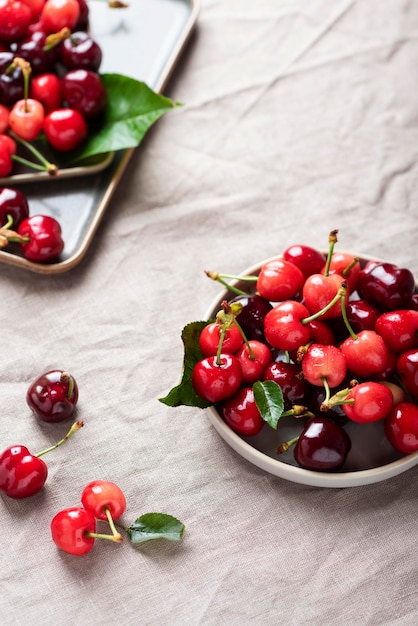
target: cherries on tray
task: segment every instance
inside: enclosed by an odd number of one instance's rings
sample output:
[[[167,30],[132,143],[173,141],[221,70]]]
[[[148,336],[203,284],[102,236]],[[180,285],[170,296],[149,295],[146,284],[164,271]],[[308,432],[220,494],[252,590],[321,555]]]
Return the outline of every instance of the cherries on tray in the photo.
[[[277,457],[292,448],[296,464],[305,469],[327,472],[343,470],[352,446],[348,426],[381,422],[383,436],[394,450],[401,455],[418,451],[418,311],[414,277],[409,269],[381,261],[362,261],[350,253],[335,251],[338,230],[330,231],[328,254],[306,245],[291,245],[280,256],[264,262],[255,276],[239,277],[213,272],[205,272],[210,278],[223,284],[228,290],[229,300],[224,300],[214,319],[188,324],[182,334],[185,352],[182,380],[161,401],[170,406],[188,405],[203,408],[213,405],[227,425],[240,436],[253,437],[266,428],[272,429],[272,441],[280,435],[280,419],[286,416],[299,424],[297,436],[277,446]]]

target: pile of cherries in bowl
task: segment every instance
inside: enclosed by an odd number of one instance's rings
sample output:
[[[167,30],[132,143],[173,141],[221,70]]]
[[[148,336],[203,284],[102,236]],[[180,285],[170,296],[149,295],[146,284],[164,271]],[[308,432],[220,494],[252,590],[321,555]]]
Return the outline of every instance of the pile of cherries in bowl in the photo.
[[[188,362],[189,376],[184,370],[182,385],[190,384],[192,391],[187,400],[174,402],[169,396],[161,401],[174,407],[180,403],[211,408],[226,427],[247,441],[262,437],[264,449],[274,446],[273,454],[279,459],[292,453],[295,466],[316,472],[336,473],[353,470],[347,464],[347,458],[357,444],[350,435],[354,431],[366,457],[368,447],[373,448],[377,442],[368,440],[372,435],[384,440],[382,444],[393,451],[393,459],[399,459],[418,451],[418,303],[414,276],[410,270],[389,262],[360,258],[352,254],[336,251],[337,229],[329,233],[328,253],[305,245],[290,245],[280,256],[263,262],[251,276],[237,277],[210,271],[206,274],[228,288],[196,335],[194,363]],[[297,435],[286,438],[289,423],[297,427]],[[362,459],[363,469],[375,466],[371,454],[369,459]],[[193,403],[193,392],[200,401]],[[271,429],[274,412],[277,420]]]
[[[86,0],[0,0],[0,177],[6,177],[12,172],[16,153],[16,139],[25,142],[33,142],[42,134],[53,149],[59,152],[72,151],[81,145],[88,136],[90,124],[100,116],[106,103],[107,95],[98,72],[102,59],[102,52],[99,45],[91,38],[86,30],[89,12]]]

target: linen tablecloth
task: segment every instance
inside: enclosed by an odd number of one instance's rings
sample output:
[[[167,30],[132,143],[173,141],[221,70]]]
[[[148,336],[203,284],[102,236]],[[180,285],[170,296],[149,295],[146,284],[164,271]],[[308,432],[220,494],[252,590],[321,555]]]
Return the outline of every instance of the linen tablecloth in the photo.
[[[217,434],[204,411],[188,407],[169,408],[157,400],[179,381],[183,354],[180,332],[186,323],[201,319],[220,288],[205,276],[204,269],[235,273],[281,252],[293,242],[326,248],[328,231],[338,227],[340,248],[387,259],[418,273],[417,243],[418,161],[418,3],[407,0],[256,0],[202,0],[196,30],[164,93],[184,105],[160,119],[134,154],[84,260],[71,271],[55,276],[38,275],[1,264],[2,332],[0,440],[3,448],[19,442],[38,452],[64,434],[68,425],[39,424],[26,406],[25,391],[35,375],[55,367],[71,370],[80,388],[78,416],[86,426],[47,459],[50,475],[43,491],[24,501],[1,498],[0,615],[11,626],[93,626],[97,624],[201,626],[257,624],[300,626],[409,626],[418,622],[417,593],[416,525],[418,468],[374,485],[336,490],[299,485],[271,476],[240,457]],[[49,524],[57,510],[79,504],[82,487],[97,478],[114,481],[124,489],[128,504],[123,520],[128,524],[145,511],[166,511],[186,523],[183,541],[148,543],[139,548],[102,541],[84,558],[71,557],[57,550],[50,537]]]

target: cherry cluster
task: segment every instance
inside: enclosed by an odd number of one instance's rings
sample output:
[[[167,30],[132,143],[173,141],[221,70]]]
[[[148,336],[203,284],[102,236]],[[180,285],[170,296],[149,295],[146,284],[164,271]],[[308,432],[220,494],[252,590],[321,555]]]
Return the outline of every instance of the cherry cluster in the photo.
[[[102,59],[102,51],[86,30],[89,12],[86,0],[0,0],[0,134],[0,176],[8,176],[12,171],[14,161],[18,161],[16,140],[26,146],[42,134],[54,150],[64,152],[73,150],[83,143],[89,133],[89,124],[101,115],[107,100],[107,95],[98,72]],[[41,164],[36,164],[37,168],[46,170],[52,175],[56,174],[56,168],[40,158]]]
[[[26,259],[33,262],[44,263],[56,259],[62,252],[65,245],[60,224],[53,216],[39,214],[31,215],[28,199],[20,190],[10,187],[1,187],[0,192],[0,249],[12,244],[17,244],[21,252]],[[1,135],[0,137],[0,153],[1,151]]]
[[[209,404],[216,405],[225,422],[236,432],[245,436],[255,436],[267,423],[256,400],[254,386],[259,381],[274,381],[281,389],[284,406],[284,414],[307,419],[301,436],[279,447],[279,454],[293,446],[295,459],[301,467],[323,471],[341,469],[352,445],[344,426],[348,420],[365,424],[383,419],[386,437],[392,446],[403,455],[418,450],[418,301],[414,277],[410,270],[387,262],[363,261],[351,254],[335,251],[338,230],[330,232],[328,255],[307,245],[291,245],[280,256],[264,263],[257,276],[245,277],[256,289],[248,293],[225,282],[230,276],[207,271],[209,277],[225,285],[237,295],[224,303],[215,320],[208,322],[200,332],[199,341],[201,356],[191,370],[191,383],[196,394]]]

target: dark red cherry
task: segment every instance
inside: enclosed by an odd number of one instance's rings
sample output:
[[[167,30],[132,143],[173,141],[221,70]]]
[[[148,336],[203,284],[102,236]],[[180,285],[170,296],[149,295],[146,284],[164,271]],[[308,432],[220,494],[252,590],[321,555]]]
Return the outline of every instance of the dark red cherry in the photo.
[[[378,263],[367,271],[363,270],[359,273],[357,289],[361,298],[364,298],[383,311],[392,311],[406,307],[410,301],[415,289],[415,280],[411,271],[406,268],[400,268],[396,265],[391,263]]]
[[[59,369],[55,369],[44,373],[36,378],[29,387],[26,394],[26,400],[28,405],[39,419],[45,422],[60,422],[70,417],[74,412],[78,399],[78,386],[73,376],[69,373]]]
[[[24,39],[17,45],[16,52],[16,56],[23,58],[30,63],[31,68],[31,72],[33,76],[44,73],[51,72],[58,57],[58,51],[56,47],[48,48],[46,46],[46,41],[47,35],[43,32],[37,31],[32,33]]]
[[[63,100],[67,103],[68,107],[78,111],[84,118],[89,119],[94,118],[102,112],[106,103],[107,95],[99,74],[90,70],[81,69],[71,70],[65,74],[61,80],[61,87]]]
[[[4,226],[8,221],[9,215],[13,221],[9,228],[17,229],[21,222],[29,216],[29,207],[27,198],[22,192],[14,188],[2,187],[4,188],[0,188],[0,226]]]
[[[305,404],[312,388],[302,374],[300,366],[293,363],[282,361],[277,361],[268,365],[264,373],[263,380],[274,380],[281,389],[284,401],[284,409],[288,410],[294,405]]]
[[[347,432],[333,421],[323,417],[316,417],[308,421],[297,441],[294,450],[294,457],[299,466],[306,469],[325,472],[339,470],[344,464],[351,447],[351,441]]]
[[[63,65],[69,70],[81,68],[97,72],[101,64],[102,58],[102,50],[96,41],[92,39],[88,33],[84,31],[72,32],[72,34],[62,42],[60,49],[60,55]]]
[[[238,322],[248,340],[254,339],[259,341],[266,342],[264,335],[264,319],[268,312],[273,308],[271,304],[263,298],[258,295],[238,295],[229,302],[229,304],[236,302],[241,303],[243,307],[237,319]]]
[[[48,473],[48,469],[44,460],[29,452],[28,447],[21,445],[13,445],[4,450],[0,457],[0,489],[8,496],[15,499],[22,499],[35,494],[42,488],[47,479]]]

